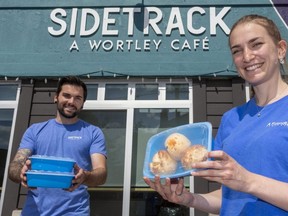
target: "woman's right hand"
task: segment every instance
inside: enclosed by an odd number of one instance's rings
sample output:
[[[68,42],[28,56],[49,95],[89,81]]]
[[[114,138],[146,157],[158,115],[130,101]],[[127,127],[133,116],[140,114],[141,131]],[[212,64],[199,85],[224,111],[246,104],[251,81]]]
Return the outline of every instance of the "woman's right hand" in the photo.
[[[192,194],[187,190],[185,189],[184,184],[184,178],[174,179],[166,178],[164,183],[161,183],[161,180],[159,176],[155,176],[154,181],[153,181],[146,177],[143,178],[146,184],[148,185],[162,196],[162,198],[170,202],[172,202],[178,204],[187,206],[191,206],[191,201],[192,203],[194,199],[193,194]]]

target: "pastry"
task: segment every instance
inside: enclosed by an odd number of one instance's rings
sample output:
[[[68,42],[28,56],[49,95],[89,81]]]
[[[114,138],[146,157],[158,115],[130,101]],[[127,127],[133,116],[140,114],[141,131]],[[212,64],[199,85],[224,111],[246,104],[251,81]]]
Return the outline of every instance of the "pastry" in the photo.
[[[180,160],[187,149],[191,144],[190,140],[185,136],[182,134],[178,133],[174,133],[170,135],[169,135],[165,141],[165,147],[172,158],[176,160]]]
[[[192,169],[191,164],[197,162],[206,161],[207,159],[207,153],[208,153],[207,149],[203,146],[199,144],[198,145],[194,145],[188,148],[187,150],[181,159],[181,161],[182,165],[185,170]]]
[[[162,175],[170,174],[175,172],[177,167],[177,161],[174,160],[169,154],[166,150],[160,150],[153,156],[152,161],[149,165],[150,165],[150,169],[153,174]]]

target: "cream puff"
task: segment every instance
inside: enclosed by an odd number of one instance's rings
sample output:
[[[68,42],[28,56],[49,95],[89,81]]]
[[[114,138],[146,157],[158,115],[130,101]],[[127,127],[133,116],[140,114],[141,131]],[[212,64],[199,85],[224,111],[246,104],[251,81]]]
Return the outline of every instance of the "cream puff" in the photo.
[[[149,164],[151,172],[156,175],[164,175],[171,174],[175,172],[177,167],[177,161],[174,160],[169,154],[166,150],[160,150],[153,156],[152,160],[153,161]]]
[[[183,134],[177,133],[173,133],[166,138],[165,143],[165,147],[172,158],[176,160],[180,160],[187,149],[191,144],[190,140],[185,136]]]
[[[204,161],[208,160],[207,159],[207,155],[208,151],[207,150],[203,145],[197,144],[198,145],[194,145],[188,148],[185,153],[181,159],[181,162],[184,169],[187,170],[192,169],[192,163]]]

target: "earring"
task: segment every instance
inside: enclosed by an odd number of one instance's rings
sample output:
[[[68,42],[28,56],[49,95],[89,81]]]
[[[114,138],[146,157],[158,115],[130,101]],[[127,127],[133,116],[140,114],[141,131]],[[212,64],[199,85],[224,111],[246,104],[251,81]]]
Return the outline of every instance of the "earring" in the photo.
[[[280,64],[284,65],[283,64],[285,63],[284,58],[280,58],[279,60]]]

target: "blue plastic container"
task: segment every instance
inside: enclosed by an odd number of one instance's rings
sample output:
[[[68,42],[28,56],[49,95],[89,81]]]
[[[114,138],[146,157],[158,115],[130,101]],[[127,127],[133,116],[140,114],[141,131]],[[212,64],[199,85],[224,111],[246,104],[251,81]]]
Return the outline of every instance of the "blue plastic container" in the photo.
[[[65,189],[70,187],[72,183],[72,178],[73,180],[74,176],[72,173],[56,172],[52,172],[38,171],[31,170],[26,172],[27,179],[27,183],[29,187],[34,187],[53,188],[61,188]]]
[[[72,172],[74,167],[75,161],[69,158],[58,157],[48,156],[36,155],[34,155],[28,158],[31,160],[31,169],[34,170],[48,171],[63,172]]]
[[[175,133],[179,133],[184,135],[190,140],[192,145],[198,144],[202,145],[206,148],[208,152],[212,150],[212,127],[211,123],[207,122],[200,122],[198,123],[188,124],[172,128],[159,133],[153,136],[149,139],[147,144],[144,162],[143,169],[143,176],[153,179],[155,176],[150,170],[150,164],[154,155],[160,150],[166,150],[165,145],[165,141],[169,135]],[[185,170],[182,166],[181,162],[179,160],[177,163],[177,168],[175,172],[171,174],[164,175],[160,175],[160,178],[177,178],[185,176],[189,176],[193,170]]]

